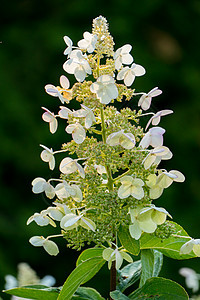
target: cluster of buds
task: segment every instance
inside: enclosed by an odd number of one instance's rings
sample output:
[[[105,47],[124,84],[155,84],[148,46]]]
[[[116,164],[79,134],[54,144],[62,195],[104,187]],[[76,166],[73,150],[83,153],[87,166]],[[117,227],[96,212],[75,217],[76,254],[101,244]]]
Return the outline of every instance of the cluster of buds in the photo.
[[[176,170],[168,171],[159,167],[162,160],[167,160],[172,157],[172,153],[163,143],[164,128],[158,126],[162,117],[174,112],[170,110],[163,110],[156,113],[146,111],[150,109],[153,99],[161,94],[161,90],[157,86],[148,92],[135,92],[135,88],[130,88],[137,77],[146,74],[144,67],[135,63],[131,53],[132,47],[128,43],[115,51],[113,39],[108,30],[107,20],[101,16],[93,20],[92,33],[85,32],[82,39],[74,47],[72,41],[68,36],[63,37],[67,47],[64,52],[67,58],[63,66],[64,71],[75,76],[77,82],[70,88],[69,79],[63,74],[60,78],[60,87],[48,83],[45,87],[46,92],[61,101],[62,105],[57,115],[45,108],[42,117],[45,122],[49,123],[50,132],[54,134],[58,127],[58,117],[67,122],[65,132],[72,136],[72,140],[62,145],[62,149],[57,151],[42,145],[41,159],[49,164],[49,168],[53,171],[56,164],[55,155],[65,155],[59,166],[60,178],[47,180],[39,177],[33,180],[33,193],[45,193],[48,198],[53,199],[53,205],[29,218],[28,223],[34,221],[41,226],[50,225],[55,226],[59,223],[61,234],[67,241],[67,245],[75,249],[80,249],[84,244],[93,242],[99,245],[116,243],[115,239],[119,226],[125,224],[129,227],[130,235],[136,240],[140,239],[143,232],[154,234],[158,225],[164,224],[169,213],[163,208],[155,206],[152,201],[160,197],[164,189],[169,187],[173,182],[183,182],[185,179],[183,174]],[[50,254],[55,256],[58,252],[57,244],[49,240],[56,235],[45,238],[37,236],[29,240],[35,246],[42,246]],[[119,250],[116,245],[116,249],[110,248],[104,252],[104,258],[110,262],[118,256],[118,267],[121,266],[122,258],[130,260],[123,250]],[[115,101],[129,101],[129,107],[117,111]],[[77,110],[73,110],[66,106],[73,100],[79,101],[81,107]],[[141,125],[144,116],[150,117],[145,128]],[[138,110],[129,108],[139,106]]]

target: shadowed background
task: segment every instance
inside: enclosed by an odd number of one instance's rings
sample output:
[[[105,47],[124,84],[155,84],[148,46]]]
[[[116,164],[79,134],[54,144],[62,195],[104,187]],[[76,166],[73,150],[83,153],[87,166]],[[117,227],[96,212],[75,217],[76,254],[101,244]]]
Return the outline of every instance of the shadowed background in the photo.
[[[46,123],[41,120],[42,106],[46,107],[56,112],[60,101],[44,93],[44,84],[51,83],[58,86],[60,75],[64,74],[62,66],[66,59],[63,53],[65,46],[63,36],[68,35],[76,45],[85,30],[91,32],[92,19],[100,15],[106,17],[110,25],[110,30],[116,44],[115,50],[127,43],[133,46],[132,52],[135,62],[145,67],[147,72],[145,76],[136,79],[133,86],[138,91],[147,92],[157,85],[164,93],[153,100],[152,108],[154,112],[163,109],[172,109],[175,114],[163,117],[160,125],[166,129],[164,144],[170,148],[174,155],[172,159],[165,164],[166,170],[177,169],[185,174],[187,180],[182,184],[175,183],[165,191],[161,198],[155,201],[155,205],[165,207],[179,224],[195,238],[200,238],[200,178],[199,173],[200,131],[200,60],[199,56],[200,44],[200,1],[195,0],[185,1],[171,0],[167,1],[159,0],[123,1],[119,0],[95,2],[91,0],[55,1],[40,1],[26,0],[20,1],[2,2],[0,34],[0,92],[1,108],[0,119],[1,163],[0,174],[1,178],[0,185],[1,198],[0,203],[0,288],[4,287],[4,276],[9,273],[15,275],[17,264],[23,261],[29,263],[41,277],[49,273],[57,278],[57,287],[62,284],[75,265],[75,260],[78,254],[74,251],[66,248],[64,239],[58,242],[61,253],[56,257],[49,257],[42,248],[35,248],[27,242],[32,235],[47,235],[56,231],[33,224],[26,226],[26,221],[30,215],[47,207],[48,201],[41,195],[34,195],[31,191],[31,181],[38,176],[49,178],[52,174],[45,163],[41,161],[39,143],[58,150],[62,143],[69,139],[62,124],[55,135],[50,134]],[[187,261],[176,261],[165,258],[161,275],[183,284],[183,280],[178,273],[179,268],[185,266],[192,267],[200,273],[200,264],[199,259]],[[98,278],[97,288],[104,294],[109,284],[108,272],[105,268]],[[68,75],[72,86],[74,82],[74,75]],[[133,107],[137,107],[137,101],[133,102]],[[104,286],[98,281],[103,278]]]

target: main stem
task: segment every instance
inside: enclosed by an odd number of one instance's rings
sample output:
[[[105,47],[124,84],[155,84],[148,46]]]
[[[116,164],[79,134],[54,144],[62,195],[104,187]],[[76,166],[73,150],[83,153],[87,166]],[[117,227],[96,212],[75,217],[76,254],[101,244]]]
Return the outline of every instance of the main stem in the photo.
[[[116,263],[117,262],[113,261],[111,266],[110,275],[110,292],[116,290],[116,284],[117,276],[116,267]],[[104,116],[104,109],[102,104],[100,109],[101,119],[101,126],[102,140],[105,145],[106,142],[106,128]],[[113,185],[114,181],[112,177],[112,173],[109,165],[106,165],[105,167],[106,169],[108,181],[107,185],[108,189],[110,192],[113,191]],[[98,57],[97,64],[97,71],[99,77],[99,72],[100,60]],[[110,300],[114,300],[111,298],[110,296]],[[116,240],[115,243],[117,242]]]

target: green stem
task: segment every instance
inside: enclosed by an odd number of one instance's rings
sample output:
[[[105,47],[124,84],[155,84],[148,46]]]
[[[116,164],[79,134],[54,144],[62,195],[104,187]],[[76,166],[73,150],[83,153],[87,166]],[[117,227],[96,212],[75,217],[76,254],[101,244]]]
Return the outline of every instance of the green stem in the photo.
[[[129,174],[130,174],[131,171],[129,170],[125,172],[117,177],[113,179],[113,183],[114,182]]]

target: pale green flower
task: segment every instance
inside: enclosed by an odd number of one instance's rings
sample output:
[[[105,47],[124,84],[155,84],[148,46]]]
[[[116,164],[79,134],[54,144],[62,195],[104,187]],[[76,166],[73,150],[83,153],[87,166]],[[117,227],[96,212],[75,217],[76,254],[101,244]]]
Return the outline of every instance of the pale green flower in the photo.
[[[58,123],[55,115],[53,114],[55,113],[53,113],[44,107],[41,108],[45,110],[45,111],[42,116],[42,118],[45,122],[49,123],[50,132],[53,134],[56,132],[58,125]]]
[[[27,221],[27,225],[28,225],[33,221],[34,221],[40,226],[47,226],[49,224],[53,226],[54,227],[56,227],[56,225],[54,221],[48,216],[47,217],[48,212],[48,208],[47,210],[44,210],[39,213],[33,213],[35,214],[31,216]]]
[[[48,254],[53,255],[51,256],[56,256],[59,252],[59,250],[55,242],[48,240],[48,238],[45,239],[43,236],[33,236],[29,241],[32,245],[36,247],[40,247],[42,246]]]
[[[164,188],[158,184],[158,176],[157,178],[156,174],[150,174],[147,178],[146,184],[149,188],[150,186],[149,195],[151,199],[156,199],[160,197],[162,195]]]
[[[149,154],[147,155],[143,161],[144,167],[146,170],[150,168],[153,164],[156,165],[158,165],[162,159],[163,160],[170,159],[172,157],[172,153],[169,149],[169,148],[164,146],[160,146],[158,147],[153,148],[155,149],[150,150]]]
[[[37,194],[40,193],[45,192],[46,196],[51,199],[54,198],[55,194],[55,190],[53,186],[43,178],[39,177],[35,178],[32,182],[32,184],[33,188],[32,189],[33,193]]]
[[[75,160],[71,159],[73,158],[67,157],[63,159],[60,164],[60,170],[62,173],[67,175],[68,174],[74,173],[74,172],[78,171],[81,177],[84,178],[85,178],[85,174],[84,170],[80,164],[79,164],[75,158]]]
[[[119,250],[118,247],[115,249],[113,249],[109,247],[109,248],[104,249],[102,255],[104,260],[108,261],[108,268],[111,269],[112,262],[115,261],[116,261],[116,269],[119,270],[123,262],[123,259],[129,262],[130,263],[134,262],[133,261],[132,257],[128,254],[126,253],[124,249]]]
[[[163,172],[160,174],[159,174],[157,182],[161,187],[166,188],[170,186],[173,182],[173,181],[178,182],[184,182],[185,180],[185,179],[184,175],[180,172],[176,170],[172,170],[168,172]]]
[[[96,82],[92,83],[92,86],[91,84],[90,89],[92,93],[96,93],[98,99],[100,99],[100,102],[103,104],[108,104],[110,103],[112,99],[116,99],[118,96],[118,90],[115,84],[115,82],[113,78],[109,75],[101,75],[97,80]]]
[[[106,142],[108,144],[111,146],[121,145],[123,148],[128,149],[132,149],[135,145],[136,142],[135,139],[134,135],[131,133],[124,133],[124,130],[119,130],[121,131],[115,132],[113,133],[108,136]]]
[[[60,225],[64,230],[70,230],[78,227],[79,225],[88,230],[93,230],[91,231],[95,232],[96,226],[94,222],[90,219],[86,217],[82,214],[78,215],[71,213],[68,214],[62,218]]]
[[[76,124],[71,124],[67,126],[65,130],[66,130],[67,133],[72,134],[72,137],[74,141],[78,144],[80,144],[85,140],[86,134],[84,127],[80,124],[78,123],[74,123]]]
[[[144,196],[144,191],[142,187],[144,184],[144,183],[141,179],[137,178],[133,178],[132,176],[126,175],[128,176],[123,176],[120,180],[120,181],[122,184],[119,189],[118,191],[118,195],[120,199],[122,199],[132,196],[137,199],[142,199]]]
[[[180,249],[180,254],[189,254],[193,251],[196,256],[200,257],[200,239],[192,239],[190,240],[184,244],[182,246]]]
[[[50,150],[49,148],[45,146],[40,144],[41,147],[45,149],[42,151],[40,157],[41,155],[41,159],[45,162],[48,162],[49,164],[50,171],[51,169],[52,171],[55,167],[55,162],[54,153],[52,147]]]

